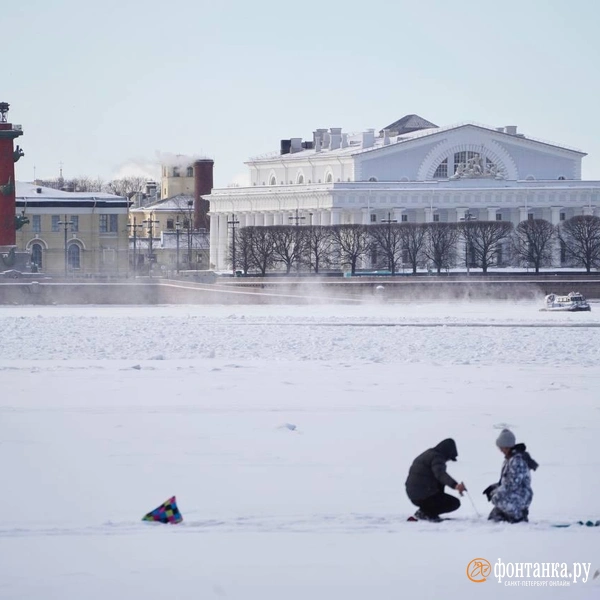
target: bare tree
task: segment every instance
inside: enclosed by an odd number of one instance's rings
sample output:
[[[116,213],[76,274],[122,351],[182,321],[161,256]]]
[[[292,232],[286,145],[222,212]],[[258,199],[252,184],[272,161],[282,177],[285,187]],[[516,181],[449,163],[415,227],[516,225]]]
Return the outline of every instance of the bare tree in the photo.
[[[330,227],[332,241],[335,246],[335,250],[339,256],[340,265],[349,265],[353,276],[356,271],[358,261],[368,253],[371,247],[371,240],[366,226],[357,224],[349,224],[347,225],[335,225]]]
[[[543,219],[534,219],[521,221],[515,230],[511,239],[511,248],[514,255],[526,264],[534,267],[537,275],[541,266],[551,264],[553,245],[557,235],[557,228],[548,221]]]
[[[564,246],[567,257],[572,259],[577,263],[583,265],[588,273],[594,268],[600,267],[600,218],[595,216],[586,215],[573,217],[563,222],[560,227],[559,233],[560,239]]]
[[[426,225],[426,242],[424,248],[424,253],[428,260],[432,262],[439,274],[443,268],[448,269],[456,262],[457,245],[460,238],[460,232],[457,224],[453,223],[431,222]]]
[[[143,190],[146,182],[146,178],[139,176],[131,176],[113,180],[107,183],[104,191],[120,196],[130,198],[135,194]]]
[[[304,230],[305,244],[309,259],[309,268],[313,270],[318,275],[319,269],[331,263],[330,259],[332,248],[332,241],[331,228],[324,226],[311,226]]]
[[[272,231],[272,227],[258,226],[252,226],[246,228],[250,237],[250,246],[251,266],[255,268],[264,276],[268,269],[272,268],[274,261],[274,237]]]
[[[513,228],[512,223],[505,221],[465,221],[459,225],[462,237],[466,242],[468,250],[468,256],[467,260],[471,261],[481,267],[484,274],[487,274],[489,267],[494,265],[500,243],[508,238]]]
[[[247,227],[244,227],[235,229],[235,248],[236,252],[235,257],[236,269],[241,269],[245,275],[252,269],[252,251],[251,253],[252,235],[251,228]],[[233,244],[231,244],[229,250],[229,258],[233,265]]]
[[[402,250],[406,257],[407,261],[411,266],[413,274],[416,274],[419,263],[423,261],[424,251],[426,241],[427,229],[425,224],[409,223],[402,223],[399,228],[402,241]]]
[[[298,226],[270,226],[273,239],[273,254],[275,262],[281,263],[285,266],[287,275],[289,274],[294,264],[299,264],[302,255],[304,238]]]
[[[381,250],[387,262],[387,267],[393,276],[397,272],[397,268],[402,260],[402,252],[404,244],[404,238],[401,225],[389,222],[385,224],[370,225],[368,230],[375,247]]]

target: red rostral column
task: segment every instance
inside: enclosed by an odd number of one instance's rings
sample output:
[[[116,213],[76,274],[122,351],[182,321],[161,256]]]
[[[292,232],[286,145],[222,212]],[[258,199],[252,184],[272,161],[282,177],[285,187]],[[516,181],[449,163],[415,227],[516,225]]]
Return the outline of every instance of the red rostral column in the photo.
[[[202,195],[209,195],[213,187],[213,173],[214,161],[210,159],[199,159],[194,162],[195,189],[194,198],[194,228],[197,230],[203,228],[209,231],[210,227],[210,220],[208,216],[209,208],[209,201],[202,199]]]
[[[16,231],[15,218],[16,214],[15,199],[15,175],[14,164],[23,154],[18,145],[15,151],[12,141],[23,133],[20,127],[7,122],[7,113],[9,109],[9,104],[5,102],[0,102],[0,246],[14,246],[16,242]]]

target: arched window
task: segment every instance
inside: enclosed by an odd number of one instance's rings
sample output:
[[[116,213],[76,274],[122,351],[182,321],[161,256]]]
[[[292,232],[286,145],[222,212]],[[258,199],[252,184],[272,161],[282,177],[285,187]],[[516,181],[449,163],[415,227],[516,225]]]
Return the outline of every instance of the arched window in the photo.
[[[439,164],[433,176],[434,179],[448,179],[448,157]]]
[[[187,168],[186,175],[188,177],[193,177],[194,175],[193,166],[192,168],[191,166]]]
[[[78,245],[73,242],[68,248],[67,252],[68,258],[68,267],[71,269],[80,269],[80,249]]]
[[[370,182],[376,182],[378,181],[376,177],[371,177],[367,180]]]
[[[297,178],[297,184],[304,184],[304,178],[303,174],[299,174]]]
[[[41,269],[43,265],[43,254],[42,247],[39,243],[32,244],[31,253],[31,263],[36,265],[38,269]]]
[[[273,186],[276,185],[277,181],[275,176],[271,176],[269,183],[269,185]]]
[[[565,177],[561,175],[561,176],[558,177],[558,180],[566,180],[566,178]]]
[[[326,177],[326,183],[332,183],[333,181],[333,177],[332,173],[328,173]]]

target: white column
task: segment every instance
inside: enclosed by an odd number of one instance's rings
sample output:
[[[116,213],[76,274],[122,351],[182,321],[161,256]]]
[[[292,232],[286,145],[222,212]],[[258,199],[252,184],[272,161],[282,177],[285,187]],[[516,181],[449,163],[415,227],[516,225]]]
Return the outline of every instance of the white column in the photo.
[[[340,223],[340,209],[335,208],[331,208],[331,225],[339,225]]]
[[[487,210],[487,217],[488,221],[494,221],[496,220],[497,208],[492,207],[488,207]]]
[[[370,210],[366,208],[362,208],[362,225],[366,225],[370,224]],[[359,225],[361,221],[358,220],[354,221]]]
[[[217,266],[217,269],[223,270],[227,268],[227,245],[228,223],[227,225],[228,218],[227,214],[220,214],[218,218],[219,219],[218,234]]]
[[[216,268],[218,259],[218,214],[210,214],[210,218],[209,251],[209,268],[213,268],[212,265]]]
[[[254,222],[255,226],[263,226],[265,225],[264,218],[265,217],[264,213],[256,212],[258,213],[254,213]]]
[[[560,241],[557,236],[553,243],[552,254],[552,266],[557,267],[561,267],[561,262]],[[560,223],[560,217],[561,207],[551,207],[551,223],[557,227]]]
[[[331,225],[332,218],[331,211],[325,210],[324,210],[320,212],[320,224],[324,226],[328,226]]]
[[[528,211],[527,207],[519,207],[519,222],[524,221],[528,219]]]
[[[456,208],[457,218],[457,222],[464,220],[467,208]]]
[[[266,226],[270,226],[275,224],[274,221],[274,214],[271,212],[267,212],[264,216],[264,225]]]
[[[429,223],[433,221],[433,212],[432,208],[428,207],[427,206],[424,210],[425,214],[425,223]]]

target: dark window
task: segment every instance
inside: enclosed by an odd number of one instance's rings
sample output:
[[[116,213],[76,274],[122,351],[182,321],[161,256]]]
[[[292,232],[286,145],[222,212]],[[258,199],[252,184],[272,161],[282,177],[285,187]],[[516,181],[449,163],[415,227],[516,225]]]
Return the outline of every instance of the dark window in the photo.
[[[440,215],[436,213],[437,214],[433,214],[433,222],[439,222],[440,220]]]
[[[500,213],[496,213],[496,221],[502,221],[502,214]]]
[[[448,178],[448,158],[446,158],[439,164],[433,176],[435,180],[436,179],[443,179]]]
[[[187,177],[192,177],[194,176],[193,167],[188,167],[186,173]]]
[[[377,219],[376,214],[371,214],[370,217],[370,222],[372,223],[376,223],[377,221]]]
[[[173,230],[174,228],[174,220],[173,218],[169,218],[168,220],[167,218],[167,230]]]
[[[566,214],[565,212],[561,212],[560,215],[560,221],[564,221],[566,218]]]
[[[32,218],[32,231],[35,233],[41,233],[41,215],[33,215]]]
[[[114,233],[118,231],[118,215],[114,214],[109,215],[110,219],[109,220],[109,231]]]
[[[180,172],[178,167],[174,167],[173,170],[173,177],[180,177]]]
[[[42,246],[36,243],[32,245],[31,258],[31,262],[36,265],[38,269],[42,269],[43,259],[43,253]]]
[[[408,215],[404,214],[402,214],[401,217],[401,222],[408,222]]]
[[[533,213],[528,213],[528,220],[530,221],[534,220],[534,216]]]
[[[102,233],[107,233],[108,231],[108,215],[104,214],[100,214],[102,215],[99,215],[99,232]]]
[[[70,216],[69,220],[71,221],[71,231],[74,232],[78,232],[79,230],[79,216]]]
[[[56,232],[60,231],[60,224],[59,226],[60,217],[57,215],[52,215],[52,232]]]
[[[69,268],[74,269],[80,269],[80,247],[76,244],[71,244],[68,248],[67,254],[68,256],[68,264]]]

